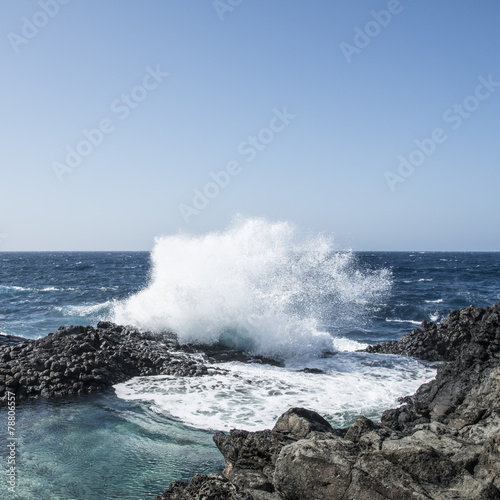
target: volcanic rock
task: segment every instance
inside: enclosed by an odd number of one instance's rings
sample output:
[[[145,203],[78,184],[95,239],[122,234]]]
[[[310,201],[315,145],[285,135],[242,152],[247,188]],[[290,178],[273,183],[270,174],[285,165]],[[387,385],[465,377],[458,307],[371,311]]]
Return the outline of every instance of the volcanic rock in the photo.
[[[16,394],[17,400],[36,397],[58,397],[79,394],[86,394],[104,390],[114,384],[125,381],[135,376],[163,375],[182,376],[198,376],[217,371],[204,363],[200,357],[180,352],[177,343],[167,336],[148,332],[142,332],[130,327],[123,327],[107,322],[100,322],[96,328],[79,326],[60,327],[56,332],[37,340],[28,340],[12,345],[0,346],[0,397],[4,397],[7,391]]]
[[[361,416],[347,429],[333,429],[318,413],[302,408],[293,408],[281,416],[273,429],[255,432],[231,430],[229,434],[218,432],[213,439],[227,462],[222,475],[230,484],[224,483],[227,492],[220,490],[213,496],[203,495],[222,482],[221,476],[197,476],[189,483],[183,485],[185,496],[177,496],[176,482],[157,500],[215,498],[219,499],[316,500],[367,500],[448,499],[463,500],[500,499],[500,305],[482,309],[471,307],[453,312],[439,325],[424,323],[421,330],[416,330],[399,341],[372,347],[368,351],[420,357],[429,361],[443,361],[434,380],[421,386],[414,396],[404,398],[404,406],[384,412],[380,424]]]

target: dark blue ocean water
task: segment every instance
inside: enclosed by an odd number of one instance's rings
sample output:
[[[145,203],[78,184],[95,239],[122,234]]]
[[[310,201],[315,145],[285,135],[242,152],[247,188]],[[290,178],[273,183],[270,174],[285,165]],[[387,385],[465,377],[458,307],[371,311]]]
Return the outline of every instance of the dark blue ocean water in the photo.
[[[94,324],[101,319],[109,319],[114,302],[126,299],[147,285],[150,272],[150,258],[147,252],[6,253],[0,254],[0,332],[32,338],[38,338],[56,330],[60,325],[77,324]],[[356,254],[359,269],[388,269],[392,271],[392,290],[386,301],[373,307],[361,331],[350,331],[351,325],[344,325],[342,333],[369,343],[398,338],[401,334],[406,333],[422,321],[441,320],[451,309],[465,307],[471,304],[481,307],[500,301],[500,253],[362,252]]]
[[[292,402],[320,410],[333,422],[347,424],[360,412],[375,418],[405,390],[411,392],[432,372],[431,368],[410,360],[396,360],[392,357],[373,358],[350,352],[332,358],[329,375],[322,378],[303,375],[298,379],[291,370],[230,366],[238,376],[233,379],[185,383],[171,380],[167,389],[154,387],[151,381],[125,387],[105,394],[59,401],[37,401],[20,404],[16,412],[18,445],[16,451],[17,483],[15,496],[7,491],[6,436],[0,436],[0,498],[39,499],[152,499],[175,479],[186,479],[196,472],[213,472],[222,468],[222,458],[211,441],[211,431],[226,422],[240,426],[247,417],[249,426],[256,414],[270,408],[270,422]],[[96,324],[99,319],[112,319],[115,306],[148,286],[151,266],[149,253],[116,252],[76,253],[0,253],[0,332],[36,339],[69,324]],[[354,254],[348,271],[358,278],[341,284],[345,289],[359,285],[369,271],[389,270],[391,287],[380,297],[363,294],[366,299],[352,323],[344,313],[336,318],[334,306],[329,330],[334,335],[362,344],[395,339],[417,327],[422,320],[439,321],[455,308],[490,305],[500,300],[500,253],[362,253]],[[6,429],[6,409],[0,411],[1,428]],[[252,377],[252,387],[238,385],[242,379]],[[245,393],[245,403],[236,397]],[[331,400],[325,399],[326,391],[331,393]],[[201,425],[203,419],[212,424]],[[215,406],[225,400],[225,406]]]

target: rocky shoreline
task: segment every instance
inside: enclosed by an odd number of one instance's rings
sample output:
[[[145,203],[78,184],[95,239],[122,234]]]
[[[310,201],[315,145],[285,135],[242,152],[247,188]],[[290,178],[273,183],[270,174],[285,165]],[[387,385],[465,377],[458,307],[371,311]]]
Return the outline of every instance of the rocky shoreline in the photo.
[[[200,376],[217,370],[207,365],[199,355],[181,352],[176,341],[172,336],[142,332],[129,327],[124,327],[107,322],[99,322],[97,328],[78,326],[61,327],[57,331],[37,340],[15,339],[9,338],[7,344],[0,347],[0,398],[4,397],[7,391],[16,394],[17,401],[28,398],[45,397],[62,397],[100,392],[117,383],[123,382],[135,376],[165,375],[182,376]]]
[[[379,424],[361,416],[348,429],[333,429],[327,421],[310,409],[292,408],[279,418],[273,429],[256,432],[233,430],[228,434],[218,432],[213,439],[227,462],[222,474],[197,475],[189,482],[175,481],[157,500],[223,499],[240,500],[328,500],[437,499],[500,499],[500,304],[482,309],[472,307],[452,312],[440,324],[428,323],[397,341],[367,348],[365,352],[411,356],[425,360],[442,362],[433,381],[421,386],[414,395],[401,399],[402,407],[385,411]],[[146,332],[101,321],[96,327],[63,327],[44,338],[28,341],[16,337],[0,338],[0,397],[4,398],[7,391],[15,393],[18,400],[40,397],[64,397],[98,392],[136,376],[158,375],[197,376],[224,371],[215,364],[219,361],[235,360],[278,364],[273,360],[256,357],[222,346],[180,346],[173,335]]]
[[[0,399],[4,398],[6,392],[15,393],[17,402],[29,398],[45,397],[49,398],[88,394],[103,391],[115,384],[126,381],[135,376],[168,375],[175,376],[200,376],[225,370],[213,366],[219,362],[234,361],[261,363],[281,366],[279,361],[261,356],[249,354],[221,344],[209,345],[179,345],[175,335],[170,333],[160,334],[140,331],[132,327],[122,326],[109,322],[99,322],[96,328],[89,326],[75,326],[61,327],[57,331],[37,340],[32,340],[10,335],[0,336]]]
[[[432,361],[443,361],[434,380],[421,386],[415,394],[402,400],[403,406],[384,412],[380,424],[361,416],[348,429],[334,429],[319,415],[313,411],[301,408],[290,409],[278,419],[273,429],[256,432],[233,430],[228,434],[218,432],[213,439],[226,460],[226,466],[222,474],[196,475],[189,483],[176,481],[157,500],[227,499],[232,500],[363,500],[450,499],[471,500],[500,498],[500,304],[482,309],[469,307],[460,311],[455,310],[439,325],[423,322],[421,330],[416,330],[399,341],[368,347],[367,352],[411,356]]]

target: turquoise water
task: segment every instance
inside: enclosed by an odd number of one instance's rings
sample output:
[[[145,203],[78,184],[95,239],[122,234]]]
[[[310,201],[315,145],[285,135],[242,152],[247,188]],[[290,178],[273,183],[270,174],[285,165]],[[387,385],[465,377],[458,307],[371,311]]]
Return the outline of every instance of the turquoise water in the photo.
[[[142,404],[120,400],[112,392],[102,395],[68,399],[63,401],[38,401],[23,403],[16,409],[16,458],[17,476],[16,495],[7,490],[7,460],[5,456],[0,472],[0,499],[45,500],[127,500],[152,499],[166,489],[172,480],[189,479],[195,471],[210,473],[223,468],[223,460],[212,440],[213,433],[188,427],[177,421],[155,413]],[[2,429],[7,422],[7,408],[1,408],[0,413]],[[7,440],[1,439],[2,458],[7,451]]]

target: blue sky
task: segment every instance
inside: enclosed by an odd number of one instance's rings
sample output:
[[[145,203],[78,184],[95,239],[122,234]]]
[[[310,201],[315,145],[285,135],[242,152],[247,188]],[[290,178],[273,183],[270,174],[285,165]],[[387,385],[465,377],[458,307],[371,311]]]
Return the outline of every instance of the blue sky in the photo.
[[[499,142],[500,92],[500,4],[495,0],[472,2],[462,0],[319,1],[219,0],[121,0],[117,2],[97,0],[4,0],[0,7],[0,56],[3,62],[0,90],[0,250],[150,250],[155,236],[180,232],[202,233],[225,228],[235,215],[290,221],[308,231],[334,233],[339,247],[362,250],[500,250]]]

